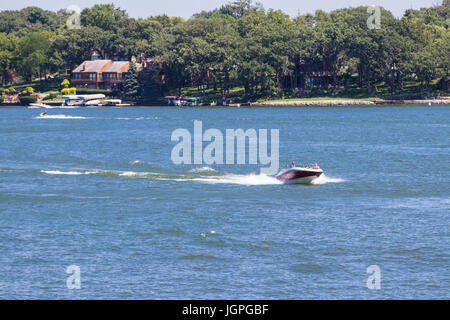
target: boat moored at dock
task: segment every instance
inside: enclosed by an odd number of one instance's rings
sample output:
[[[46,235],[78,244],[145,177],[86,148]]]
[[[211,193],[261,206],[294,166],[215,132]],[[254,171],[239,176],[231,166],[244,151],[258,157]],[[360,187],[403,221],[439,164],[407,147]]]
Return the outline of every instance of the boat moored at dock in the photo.
[[[92,94],[90,95],[70,95],[62,96],[63,102],[62,106],[97,106],[101,104],[100,100],[105,98],[106,96],[103,94]]]

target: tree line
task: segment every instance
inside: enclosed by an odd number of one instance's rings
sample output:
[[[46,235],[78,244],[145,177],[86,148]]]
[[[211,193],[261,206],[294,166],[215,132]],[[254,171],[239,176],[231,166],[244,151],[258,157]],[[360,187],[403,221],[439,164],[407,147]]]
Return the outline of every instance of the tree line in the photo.
[[[89,59],[93,50],[97,50],[105,58],[112,59],[151,58],[153,62],[151,71],[147,72],[136,95],[150,100],[164,94],[181,94],[186,87],[196,88],[201,95],[212,91],[225,100],[234,88],[242,88],[244,99],[301,95],[303,90],[316,86],[307,79],[311,75],[304,71],[305,66],[326,62],[327,74],[321,87],[329,88],[332,94],[351,86],[369,94],[378,92],[383,85],[393,94],[403,91],[410,80],[419,83],[421,92],[427,91],[433,81],[440,80],[439,85],[444,90],[449,90],[450,50],[450,0],[444,0],[441,5],[417,10],[407,10],[401,18],[394,17],[391,12],[381,9],[380,28],[368,28],[367,21],[370,16],[366,7],[346,8],[327,13],[323,11],[291,17],[279,10],[266,9],[250,0],[239,0],[224,5],[216,10],[199,12],[188,20],[164,15],[135,19],[112,4],[103,4],[84,9],[81,14],[81,29],[69,29],[65,24],[71,13],[62,10],[54,12],[31,7],[16,11],[0,11],[0,82],[5,85],[21,79],[27,81],[50,74],[62,74]]]

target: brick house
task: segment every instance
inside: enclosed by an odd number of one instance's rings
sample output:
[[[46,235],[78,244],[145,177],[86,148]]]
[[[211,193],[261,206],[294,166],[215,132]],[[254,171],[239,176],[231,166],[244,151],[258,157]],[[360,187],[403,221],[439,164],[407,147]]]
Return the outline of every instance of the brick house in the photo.
[[[121,86],[125,79],[130,66],[130,61],[117,61],[96,59],[94,60],[84,61],[82,64],[72,71],[72,83],[77,88],[103,89],[108,90],[120,90]]]

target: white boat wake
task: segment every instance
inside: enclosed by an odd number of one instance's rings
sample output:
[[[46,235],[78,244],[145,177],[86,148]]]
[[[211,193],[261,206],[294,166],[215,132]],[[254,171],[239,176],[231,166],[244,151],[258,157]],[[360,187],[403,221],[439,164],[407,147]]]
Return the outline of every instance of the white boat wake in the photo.
[[[96,171],[87,171],[83,172],[75,171],[67,171],[49,170],[41,170],[41,172],[46,174],[53,175],[82,175],[95,174],[98,172]]]
[[[197,178],[192,180],[194,181],[211,184],[227,184],[246,185],[250,186],[263,185],[277,185],[283,183],[274,177],[263,174],[256,175],[258,174],[241,175],[231,174],[227,174],[222,176],[213,176]]]
[[[143,171],[122,171],[110,170],[92,169],[90,170],[86,169],[74,171],[69,169],[67,171],[55,170],[41,170],[41,173],[52,175],[68,175],[72,176],[79,175],[87,175],[109,177],[127,178],[134,179],[145,179],[163,181],[188,182],[194,182],[208,184],[217,184],[240,185],[248,186],[269,185],[281,185],[284,183],[274,177],[263,174],[235,174],[225,173],[222,175],[218,175],[216,170],[209,167],[194,169],[190,170],[188,174],[172,174]],[[337,178],[333,178],[323,175],[309,184],[311,185],[322,185],[330,183],[339,183],[346,182],[346,180]],[[215,175],[202,175],[201,173],[215,173]],[[191,173],[200,173],[196,175]]]
[[[310,183],[313,185],[321,185],[331,183],[340,183],[347,182],[347,180],[336,178],[329,177],[324,174],[323,173],[320,177]]]
[[[59,115],[58,115],[41,115],[34,118],[35,119],[89,119],[91,118],[78,116]]]

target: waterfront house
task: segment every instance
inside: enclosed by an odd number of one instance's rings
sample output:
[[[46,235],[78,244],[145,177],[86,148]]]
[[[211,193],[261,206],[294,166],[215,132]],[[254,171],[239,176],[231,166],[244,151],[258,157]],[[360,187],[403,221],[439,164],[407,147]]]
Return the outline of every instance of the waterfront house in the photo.
[[[329,69],[327,62],[323,60],[311,60],[307,61],[300,59],[296,61],[291,70],[291,73],[285,72],[283,79],[283,87],[286,89],[304,88],[308,86],[319,86],[323,87],[329,85],[332,81],[332,75]]]
[[[300,87],[304,87],[306,85],[323,86],[327,85],[332,82],[332,78],[327,62],[323,60],[316,61],[310,61],[309,63],[305,63],[303,60],[300,64],[300,74],[302,75],[300,78]]]
[[[110,90],[120,90],[122,84],[125,80],[130,66],[130,61],[117,61],[96,59],[94,60],[84,61],[82,64],[72,71],[72,83],[77,88],[101,89]]]

